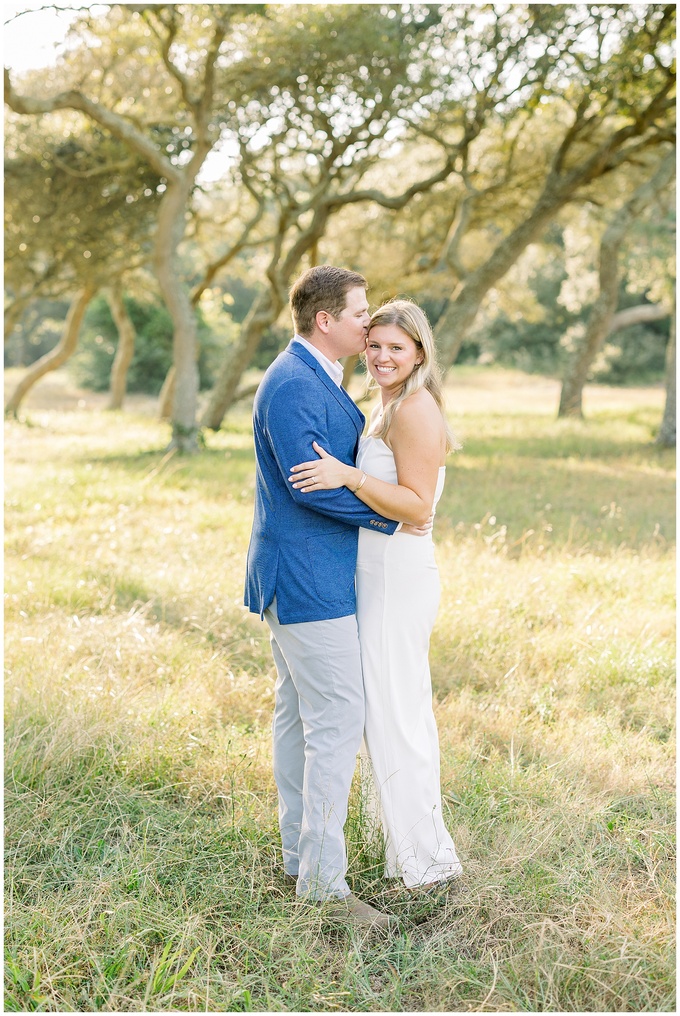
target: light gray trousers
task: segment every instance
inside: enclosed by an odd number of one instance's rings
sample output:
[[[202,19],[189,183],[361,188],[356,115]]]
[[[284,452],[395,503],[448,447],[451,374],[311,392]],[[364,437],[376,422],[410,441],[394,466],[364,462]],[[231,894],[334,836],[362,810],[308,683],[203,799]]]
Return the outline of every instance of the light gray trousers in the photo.
[[[271,632],[271,644],[277,671],[273,725],[273,764],[279,799],[279,818],[285,872],[297,876],[297,894],[317,900],[346,896],[350,891],[345,878],[347,859],[343,828],[346,820],[349,791],[364,728],[364,690],[356,619],[354,615],[337,619],[280,625],[277,618],[275,600],[264,613]]]

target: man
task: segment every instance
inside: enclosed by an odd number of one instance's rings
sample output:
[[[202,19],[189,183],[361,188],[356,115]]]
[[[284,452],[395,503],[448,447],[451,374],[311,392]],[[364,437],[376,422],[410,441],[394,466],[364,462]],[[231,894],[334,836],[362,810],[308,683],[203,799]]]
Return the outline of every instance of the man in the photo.
[[[287,481],[292,465],[314,458],[313,440],[345,463],[353,465],[365,419],[341,385],[343,370],[337,359],[364,351],[369,318],[365,279],[359,274],[331,266],[318,266],[305,272],[291,289],[290,303],[296,336],[268,369],[258,389],[254,407],[254,436],[256,459],[255,513],[247,564],[245,604],[268,621],[277,673],[273,727],[273,764],[279,796],[279,816],[286,880],[295,880],[297,895],[313,901],[329,901],[328,915],[358,926],[387,926],[389,918],[351,895],[345,877],[347,862],[343,831],[352,777],[364,727],[364,694],[356,619],[355,576],[359,525],[391,536],[398,524],[373,512],[346,488],[300,493]]]

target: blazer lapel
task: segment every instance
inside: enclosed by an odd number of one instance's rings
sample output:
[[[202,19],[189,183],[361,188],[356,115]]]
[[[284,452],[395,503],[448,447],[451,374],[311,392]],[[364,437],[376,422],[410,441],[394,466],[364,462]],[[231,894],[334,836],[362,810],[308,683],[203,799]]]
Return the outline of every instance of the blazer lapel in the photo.
[[[298,356],[313,370],[328,390],[353,419],[359,435],[362,433],[365,421],[365,417],[344,388],[338,386],[332,379],[319,361],[301,344],[292,339],[286,351]]]

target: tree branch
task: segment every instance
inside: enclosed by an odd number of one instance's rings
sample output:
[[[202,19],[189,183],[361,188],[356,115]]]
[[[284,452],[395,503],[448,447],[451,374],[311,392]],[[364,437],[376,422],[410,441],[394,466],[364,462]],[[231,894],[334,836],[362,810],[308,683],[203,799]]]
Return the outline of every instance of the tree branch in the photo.
[[[182,96],[187,106],[195,112],[197,101],[191,94],[190,83],[188,79],[173,62],[170,57],[170,50],[177,35],[178,27],[173,10],[173,19],[168,23],[159,18],[166,31],[165,37],[158,31],[151,18],[147,15],[149,10],[145,9],[141,12],[145,22],[153,33],[160,44],[161,57],[165,66],[169,73],[179,84]]]
[[[98,166],[88,170],[78,170],[71,167],[54,152],[53,157],[54,164],[68,174],[75,177],[84,179],[107,174],[111,174],[131,168],[134,164],[134,160],[131,158],[108,164]]]
[[[203,132],[207,131],[207,117],[213,98],[215,82],[215,66],[226,31],[225,26],[219,18],[216,24],[211,43],[206,56],[205,69],[203,80],[203,88],[197,108],[196,113],[199,127]]]
[[[49,99],[39,99],[27,96],[22,96],[15,92],[11,80],[9,70],[5,67],[5,102],[16,112],[23,115],[38,115],[68,108],[78,110],[107,129],[112,134],[140,155],[160,175],[171,181],[180,181],[181,173],[161,151],[159,147],[146,137],[122,116],[93,101],[78,91],[69,91],[63,92]]]
[[[75,7],[67,6],[62,6],[55,4],[47,4],[37,8],[33,8],[18,12],[8,19],[2,24],[8,25],[19,18],[27,14],[35,13],[39,13],[46,10],[54,10],[60,12],[65,12],[90,11],[90,6]]]
[[[609,334],[636,324],[652,322],[662,320],[671,314],[671,310],[660,304],[640,304],[617,312],[613,316],[609,332]]]
[[[240,237],[222,256],[207,266],[202,279],[191,294],[192,305],[197,306],[203,293],[209,286],[219,271],[223,268],[239,253],[248,245],[248,238],[251,232],[261,219],[265,210],[265,203],[261,202],[255,214],[244,227]]]
[[[427,178],[414,184],[400,195],[391,197],[375,189],[360,190],[348,193],[329,196],[324,202],[330,211],[348,204],[366,201],[373,201],[384,207],[394,209],[401,209],[417,194],[428,190],[437,183],[443,181],[450,175],[454,168],[451,157],[447,157],[445,164],[441,169]]]

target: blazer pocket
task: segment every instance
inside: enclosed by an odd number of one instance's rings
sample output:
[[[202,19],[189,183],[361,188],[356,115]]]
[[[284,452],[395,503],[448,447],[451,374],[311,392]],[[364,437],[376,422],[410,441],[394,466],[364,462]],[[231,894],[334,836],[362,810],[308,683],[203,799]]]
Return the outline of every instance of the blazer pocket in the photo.
[[[353,597],[357,554],[358,536],[356,532],[341,531],[320,536],[306,537],[306,543],[309,556],[311,573],[318,596],[329,603]]]

